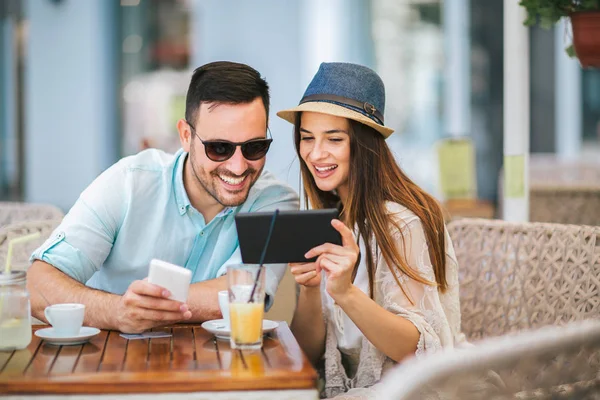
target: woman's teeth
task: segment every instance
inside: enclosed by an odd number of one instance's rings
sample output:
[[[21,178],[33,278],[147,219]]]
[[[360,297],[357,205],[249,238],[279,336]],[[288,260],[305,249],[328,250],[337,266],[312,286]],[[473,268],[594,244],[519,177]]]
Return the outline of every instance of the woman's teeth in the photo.
[[[337,169],[337,165],[331,165],[333,166],[323,167],[319,167],[315,166],[315,169],[319,172],[323,172],[335,169],[336,167]]]

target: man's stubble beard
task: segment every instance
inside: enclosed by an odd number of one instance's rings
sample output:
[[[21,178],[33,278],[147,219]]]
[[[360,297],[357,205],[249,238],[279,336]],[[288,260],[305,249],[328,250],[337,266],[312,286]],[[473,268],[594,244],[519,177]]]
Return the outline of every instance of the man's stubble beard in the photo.
[[[213,178],[206,181],[198,174],[194,160],[194,154],[195,152],[194,147],[191,147],[189,155],[190,164],[192,172],[197,182],[203,190],[216,200],[219,204],[225,207],[234,207],[243,204],[247,199],[249,192],[260,176],[264,168],[264,164],[259,171],[249,167],[242,176],[248,176],[253,180],[248,187],[244,196],[242,199],[233,203],[229,203],[224,199],[220,198],[218,190],[215,183],[215,180],[220,180],[219,173],[220,170],[222,175],[236,177],[241,177],[230,173],[228,170],[218,168],[210,173],[209,176]]]

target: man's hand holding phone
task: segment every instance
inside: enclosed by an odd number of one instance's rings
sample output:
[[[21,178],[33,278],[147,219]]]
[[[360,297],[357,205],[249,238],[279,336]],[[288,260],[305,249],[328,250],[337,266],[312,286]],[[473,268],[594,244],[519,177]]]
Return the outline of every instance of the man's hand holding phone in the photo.
[[[187,304],[174,300],[169,299],[171,293],[166,289],[154,284],[150,283],[146,279],[132,282],[125,294],[121,297],[117,307],[116,313],[118,322],[118,329],[124,333],[139,333],[155,327],[162,326],[191,318],[191,313]]]
[[[116,311],[119,330],[124,333],[139,333],[157,326],[162,326],[191,318],[192,314],[186,302],[191,280],[191,271],[175,265],[158,260],[151,260],[148,278],[132,282],[125,294],[120,298]]]

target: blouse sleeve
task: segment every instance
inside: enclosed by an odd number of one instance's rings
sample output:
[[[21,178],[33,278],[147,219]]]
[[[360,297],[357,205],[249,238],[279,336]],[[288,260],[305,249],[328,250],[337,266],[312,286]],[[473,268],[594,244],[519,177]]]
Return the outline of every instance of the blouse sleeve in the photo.
[[[377,288],[380,301],[385,309],[410,321],[418,330],[420,334],[416,352],[416,357],[448,347],[453,347],[453,338],[449,322],[444,310],[437,287],[418,282],[410,278],[395,267],[390,268],[380,254],[376,275]],[[419,218],[414,218],[404,225],[400,231],[396,231],[394,238],[401,255],[405,257],[409,266],[425,279],[431,282],[435,282],[435,276],[429,255],[428,244]]]

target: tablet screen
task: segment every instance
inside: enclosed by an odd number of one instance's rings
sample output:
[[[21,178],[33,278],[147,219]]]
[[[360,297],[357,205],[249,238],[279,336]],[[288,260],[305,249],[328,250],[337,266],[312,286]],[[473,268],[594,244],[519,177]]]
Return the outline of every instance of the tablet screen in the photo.
[[[273,228],[273,233],[265,257],[264,263],[285,263],[314,261],[316,258],[309,260],[305,258],[304,254],[313,248],[325,243],[331,243],[341,245],[341,237],[339,233],[331,224],[332,219],[338,218],[338,211],[334,209],[323,209],[319,210],[285,211],[279,212]],[[259,263],[262,251],[265,244],[274,212],[252,212],[237,214],[235,218],[242,259],[243,263]]]

